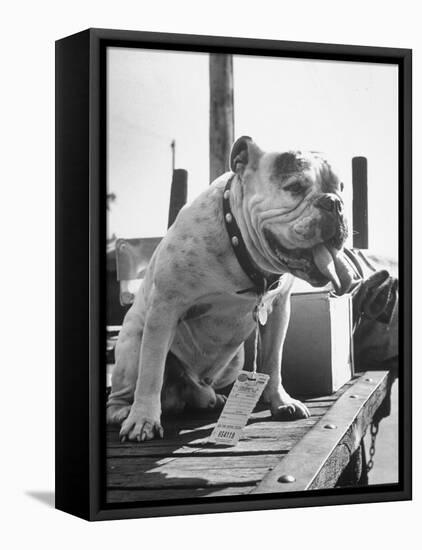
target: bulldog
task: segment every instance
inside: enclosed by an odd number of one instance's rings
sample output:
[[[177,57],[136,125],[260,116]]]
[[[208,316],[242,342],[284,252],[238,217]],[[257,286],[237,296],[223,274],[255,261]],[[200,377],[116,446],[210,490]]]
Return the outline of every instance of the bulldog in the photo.
[[[263,152],[250,137],[243,136],[234,143],[230,157],[231,172],[223,174],[190,204],[184,206],[154,253],[133,304],[125,317],[115,351],[116,362],[112,378],[112,388],[107,405],[107,422],[121,424],[120,438],[139,442],[164,436],[160,418],[163,411],[179,411],[186,406],[221,409],[226,399],[220,392],[235,380],[244,363],[244,343],[260,322],[264,325],[259,370],[270,375],[263,396],[276,420],[290,413],[290,418],[306,418],[310,414],[305,405],[290,396],[282,386],[281,373],[282,350],[289,320],[291,287],[296,276],[315,286],[324,286],[331,282],[338,295],[347,292],[353,278],[342,251],[347,232],[341,195],[342,183],[327,161],[320,154],[295,151],[283,152]]]

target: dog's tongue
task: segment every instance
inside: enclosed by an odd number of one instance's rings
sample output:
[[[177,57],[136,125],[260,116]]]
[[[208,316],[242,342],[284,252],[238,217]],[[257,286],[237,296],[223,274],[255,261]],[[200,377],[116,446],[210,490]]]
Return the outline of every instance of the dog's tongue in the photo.
[[[353,278],[348,265],[343,256],[342,252],[335,249],[328,249],[324,244],[320,244],[313,248],[313,258],[316,266],[321,273],[331,281],[337,294],[341,295],[348,291],[352,283]]]

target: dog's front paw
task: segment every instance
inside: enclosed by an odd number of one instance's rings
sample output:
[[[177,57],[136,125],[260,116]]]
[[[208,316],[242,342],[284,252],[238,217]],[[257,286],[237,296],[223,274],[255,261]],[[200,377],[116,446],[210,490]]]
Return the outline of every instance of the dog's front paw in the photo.
[[[310,414],[309,409],[300,401],[292,398],[289,396],[282,399],[278,399],[270,405],[272,417],[275,420],[293,420],[309,418]]]
[[[145,414],[142,410],[138,410],[132,406],[132,408],[128,416],[122,424],[120,432],[120,439],[123,443],[127,440],[140,442],[150,440],[156,438],[163,438],[164,432],[160,422],[160,417],[156,418],[155,415],[151,415]]]

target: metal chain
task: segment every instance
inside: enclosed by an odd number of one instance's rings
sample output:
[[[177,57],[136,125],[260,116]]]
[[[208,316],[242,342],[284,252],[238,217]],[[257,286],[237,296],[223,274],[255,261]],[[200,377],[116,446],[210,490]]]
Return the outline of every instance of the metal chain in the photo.
[[[376,444],[376,439],[379,429],[379,423],[371,423],[370,429],[371,437],[371,445],[369,450],[369,454],[370,458],[367,464],[367,472],[368,472],[373,468],[374,464],[374,456],[376,451],[375,442]]]

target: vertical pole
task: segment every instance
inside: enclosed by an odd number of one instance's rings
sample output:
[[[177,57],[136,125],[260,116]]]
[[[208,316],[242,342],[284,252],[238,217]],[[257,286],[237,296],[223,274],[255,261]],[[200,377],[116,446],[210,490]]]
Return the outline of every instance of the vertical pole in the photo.
[[[210,121],[209,130],[210,152],[210,180],[211,182],[229,169],[229,156],[231,147],[234,140],[234,119],[233,96],[233,60],[231,55],[223,54],[209,54],[209,61],[210,93]]]
[[[186,170],[182,169],[175,169],[173,172],[173,177],[172,179],[171,190],[169,211],[168,224],[168,228],[171,226],[176,218],[179,211],[183,207],[187,200],[187,184],[188,174]]]
[[[175,151],[176,143],[174,139],[173,139],[170,146],[172,150],[172,173],[174,172],[175,168]]]
[[[352,162],[353,201],[353,247],[357,248],[366,249],[368,248],[368,203],[367,180],[367,161],[366,157],[353,157]]]

